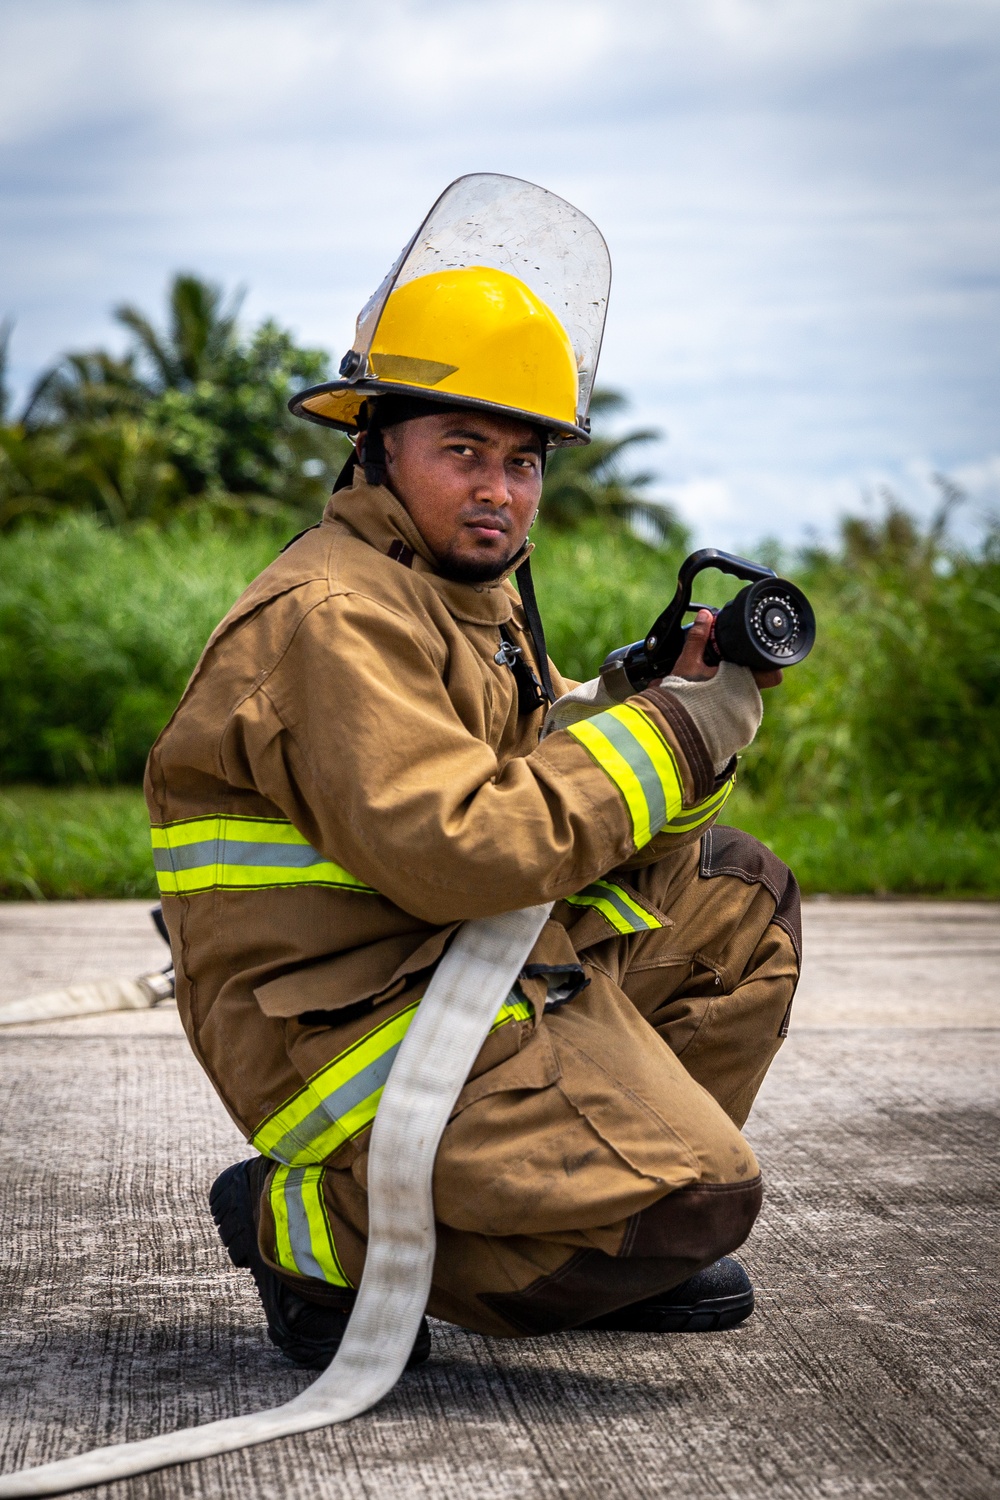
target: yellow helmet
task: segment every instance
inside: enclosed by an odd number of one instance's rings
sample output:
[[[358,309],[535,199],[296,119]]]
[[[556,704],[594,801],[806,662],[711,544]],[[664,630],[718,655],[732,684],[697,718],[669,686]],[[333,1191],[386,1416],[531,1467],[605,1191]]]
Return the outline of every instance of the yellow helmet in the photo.
[[[553,312],[522,280],[506,272],[483,265],[435,272],[396,286],[387,298],[368,357],[369,374],[358,380],[343,379],[312,388],[293,399],[293,412],[356,433],[360,408],[370,395],[394,393],[489,409],[522,418],[561,437],[586,441],[586,431],[577,426],[578,377],[576,357],[567,333]]]
[[[494,174],[472,174],[451,184],[442,194],[358,318],[354,342],[340,366],[340,378],[298,393],[288,404],[295,415],[354,434],[373,416],[369,398],[390,394],[488,410],[524,419],[547,432],[551,444],[589,442],[588,408],[601,344],[610,278],[610,262],[601,232],[578,209],[536,185]]]

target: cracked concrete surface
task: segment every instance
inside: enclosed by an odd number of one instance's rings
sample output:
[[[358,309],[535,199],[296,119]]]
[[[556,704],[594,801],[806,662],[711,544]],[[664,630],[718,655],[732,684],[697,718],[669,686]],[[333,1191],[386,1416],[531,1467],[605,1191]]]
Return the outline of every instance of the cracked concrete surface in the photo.
[[[824,901],[806,905],[806,965],[789,1039],[767,1079],[747,1130],[764,1167],[768,1190],[760,1222],[742,1255],[758,1286],[758,1313],[732,1333],[662,1337],[584,1332],[520,1342],[489,1340],[436,1324],[431,1363],[408,1375],[377,1409],[350,1424],[92,1491],[119,1500],[246,1496],[362,1500],[673,1496],[680,1500],[850,1496],[982,1500],[1000,1493],[997,1408],[998,1068],[1000,1049],[1000,907],[975,903]],[[204,1205],[212,1175],[246,1149],[187,1049],[173,1007],[0,1029],[3,1331],[0,1337],[0,1472],[89,1447],[277,1403],[308,1382],[268,1345],[248,1277],[229,1268]],[[0,1000],[163,964],[163,951],[142,902],[0,906]]]

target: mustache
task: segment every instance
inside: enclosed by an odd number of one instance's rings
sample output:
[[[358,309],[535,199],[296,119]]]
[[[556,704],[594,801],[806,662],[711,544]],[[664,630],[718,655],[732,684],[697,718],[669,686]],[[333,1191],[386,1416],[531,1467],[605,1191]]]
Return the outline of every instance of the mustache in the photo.
[[[483,508],[463,513],[462,520],[463,524],[472,525],[481,525],[507,533],[511,528],[510,519],[500,511],[490,508]]]

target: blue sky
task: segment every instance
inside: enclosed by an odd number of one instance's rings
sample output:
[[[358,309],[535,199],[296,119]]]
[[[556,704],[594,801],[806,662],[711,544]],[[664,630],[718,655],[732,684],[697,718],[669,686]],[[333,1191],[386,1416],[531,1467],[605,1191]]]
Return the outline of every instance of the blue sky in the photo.
[[[615,265],[602,379],[632,397],[628,422],[660,427],[668,436],[648,453],[658,495],[672,498],[703,542],[746,547],[768,532],[793,544],[888,483],[923,510],[932,504],[931,472],[944,469],[970,490],[969,516],[1000,507],[1000,0],[459,0],[383,0],[379,7],[311,0],[0,0],[0,309],[16,319],[12,371],[19,389],[65,349],[117,340],[108,312],[121,299],[159,310],[168,274],[184,267],[248,290],[246,316],[276,315],[305,341],[345,350],[357,311],[438,191],[463,171],[499,170],[540,182],[582,207],[604,230]]]

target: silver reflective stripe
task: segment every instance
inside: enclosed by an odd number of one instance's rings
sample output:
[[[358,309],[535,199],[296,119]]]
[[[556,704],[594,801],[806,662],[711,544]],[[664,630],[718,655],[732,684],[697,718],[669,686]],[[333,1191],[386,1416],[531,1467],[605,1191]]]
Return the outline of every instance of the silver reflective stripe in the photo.
[[[733,789],[736,780],[732,778],[719,789],[693,808],[680,812],[665,825],[664,832],[683,831],[705,822],[724,805]]]
[[[312,1233],[303,1194],[304,1171],[292,1169],[288,1172],[283,1184],[289,1238],[293,1251],[296,1269],[300,1274],[326,1280],[324,1269],[317,1260],[312,1250]]]
[[[649,830],[654,834],[667,822],[667,809],[664,787],[659,771],[636,736],[631,733],[629,729],[610,713],[602,713],[593,723],[598,723],[601,731],[631,768],[641,785],[649,811]]]
[[[216,864],[261,867],[307,868],[327,862],[322,854],[307,844],[267,843],[220,839],[212,839],[165,849],[154,849],[154,866],[159,871],[174,871],[195,869]]]
[[[607,883],[595,888],[616,910],[628,926],[633,930],[649,930],[659,925],[649,918],[642,919],[637,914],[634,909],[627,905],[613,885]]]
[[[569,904],[596,909],[615,930],[623,935],[661,929],[664,923],[641,906],[635,893],[605,880],[598,880],[579,892],[565,898]]]
[[[337,862],[324,856],[287,820],[223,815],[209,815],[151,827],[151,838],[158,884],[163,896],[189,896],[217,889],[249,892],[271,888],[317,886],[337,888],[357,894],[378,894]]]
[[[316,1107],[273,1145],[269,1145],[267,1154],[273,1158],[286,1163],[294,1162],[299,1153],[308,1151],[332,1124],[342,1119],[353,1109],[383,1087],[402,1041],[396,1043],[357,1073],[324,1097]]]

